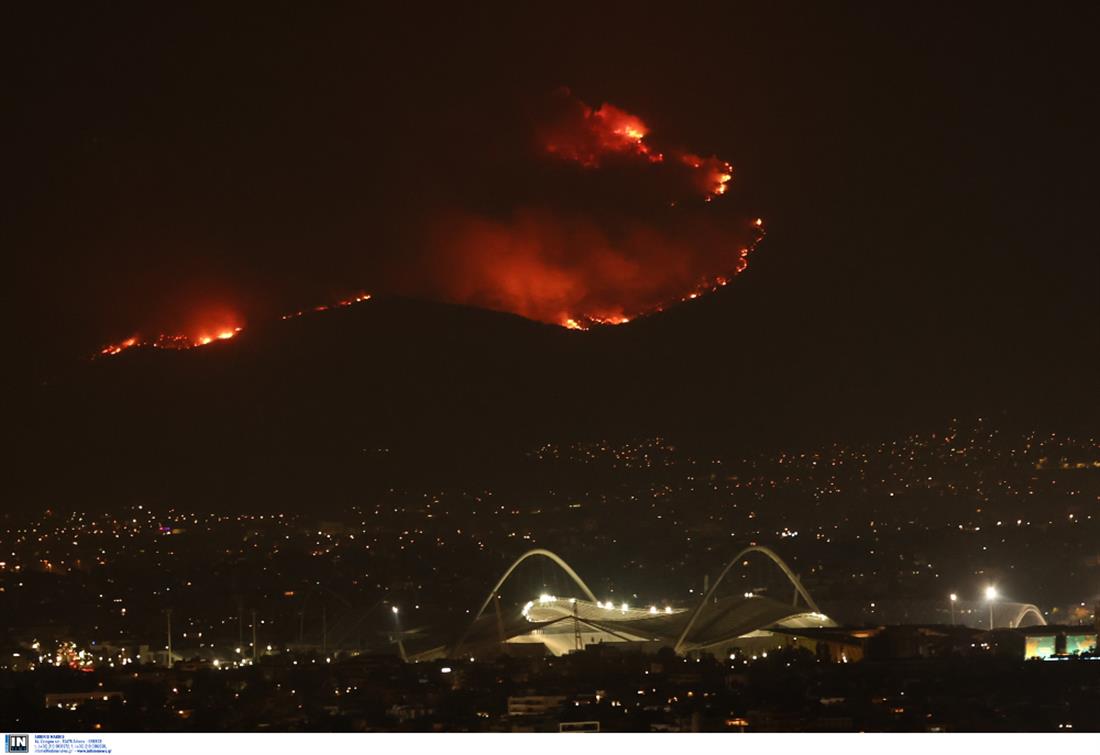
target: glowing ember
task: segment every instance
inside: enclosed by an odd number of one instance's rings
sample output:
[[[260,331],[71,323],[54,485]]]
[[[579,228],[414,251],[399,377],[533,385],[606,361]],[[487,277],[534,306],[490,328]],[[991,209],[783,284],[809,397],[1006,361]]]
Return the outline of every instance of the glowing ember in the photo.
[[[165,350],[183,350],[207,345],[217,340],[227,340],[232,338],[242,331],[242,327],[237,327],[217,329],[213,334],[207,333],[202,333],[192,336],[180,334],[160,334],[150,339],[143,339],[137,335],[120,342],[108,345],[100,350],[99,355],[108,356],[117,355],[128,349],[135,348],[151,348]]]
[[[682,163],[694,171],[693,182],[697,189],[703,196],[705,201],[711,201],[714,197],[724,195],[728,188],[728,184],[732,179],[733,168],[730,164],[715,157],[703,158],[690,153],[684,153],[680,157]]]
[[[135,336],[115,344],[110,344],[101,349],[100,354],[103,355],[116,355],[120,353],[124,350],[136,346],[140,343],[138,338]]]
[[[244,329],[239,326],[228,327],[222,326],[214,328],[204,328],[194,335],[176,334],[160,334],[152,338],[144,339],[139,336],[133,336],[123,341],[105,346],[98,353],[103,356],[113,356],[132,348],[152,348],[166,350],[184,350],[208,345],[216,341],[224,341],[236,337]],[[333,308],[342,308],[368,301],[372,298],[371,294],[359,293],[352,297],[340,300],[330,305],[318,305],[308,310],[300,310],[282,315],[281,320],[294,319],[310,312],[323,312]]]
[[[372,298],[371,294],[361,293],[350,299],[339,300],[336,306],[343,307],[347,307],[354,304],[368,301]]]
[[[594,109],[574,97],[565,89],[555,93],[561,110],[551,124],[542,129],[540,135],[547,152],[561,159],[578,163],[587,168],[599,168],[606,159],[613,157],[635,158],[653,164],[664,163],[664,153],[653,148],[646,140],[650,130],[641,119],[614,106],[606,103]],[[670,153],[676,158],[675,163],[687,167],[692,173],[688,180],[696,193],[708,201],[725,193],[732,178],[732,165],[714,156],[701,157],[693,153],[670,149]]]
[[[661,162],[664,155],[653,151],[645,141],[648,129],[640,119],[610,104],[605,104],[597,109],[590,108],[564,91],[558,93],[565,104],[560,119],[546,129],[543,134],[545,150],[561,158],[576,162],[591,168],[598,167],[605,156],[618,153],[637,156],[654,163]]]
[[[330,305],[327,304],[317,305],[308,310],[299,310],[281,315],[280,319],[285,320],[295,319],[301,317],[309,312],[323,312],[333,308],[344,308],[371,300],[373,295],[366,293],[359,293],[353,297],[340,300]]]

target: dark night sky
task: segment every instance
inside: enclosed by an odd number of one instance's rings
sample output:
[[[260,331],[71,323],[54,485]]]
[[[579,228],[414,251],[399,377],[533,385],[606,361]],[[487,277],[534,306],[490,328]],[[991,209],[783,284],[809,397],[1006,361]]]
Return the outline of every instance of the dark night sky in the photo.
[[[1007,369],[1094,371],[1097,357],[1097,108],[1094,48],[1098,17],[1094,4],[923,5],[724,3],[709,6],[616,4],[466,5],[445,10],[412,7],[400,18],[374,5],[322,12],[285,4],[205,8],[52,6],[33,18],[13,19],[14,97],[9,98],[6,158],[20,343],[34,371],[151,323],[169,328],[196,307],[230,306],[250,320],[359,289],[373,290],[382,270],[408,254],[408,225],[458,199],[493,210],[530,189],[511,157],[525,145],[529,104],[563,84],[591,103],[607,101],[642,115],[653,128],[734,163],[738,206],[768,217],[771,234],[736,290],[684,323],[699,342],[726,338],[739,293],[768,306],[751,328],[825,321],[862,332],[860,343],[998,361]]]

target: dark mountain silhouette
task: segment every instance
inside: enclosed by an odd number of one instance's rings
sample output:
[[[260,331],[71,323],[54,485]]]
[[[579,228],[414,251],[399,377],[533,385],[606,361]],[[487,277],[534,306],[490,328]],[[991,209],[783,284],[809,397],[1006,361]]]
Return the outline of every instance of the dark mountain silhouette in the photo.
[[[622,326],[577,333],[502,313],[391,297],[294,319],[249,326],[238,338],[187,351],[138,349],[81,364],[38,385],[30,402],[16,408],[20,437],[16,505],[104,505],[156,501],[206,508],[335,505],[355,498],[368,486],[461,479],[483,482],[508,473],[526,449],[551,439],[611,438],[660,433],[684,443],[725,450],[794,447],[823,440],[884,436],[940,425],[953,416],[1005,414],[1024,425],[1094,427],[1095,411],[1087,401],[1087,376],[1033,351],[1025,357],[967,331],[937,341],[907,336],[897,316],[829,319],[826,297],[763,296],[755,285],[734,288]]]

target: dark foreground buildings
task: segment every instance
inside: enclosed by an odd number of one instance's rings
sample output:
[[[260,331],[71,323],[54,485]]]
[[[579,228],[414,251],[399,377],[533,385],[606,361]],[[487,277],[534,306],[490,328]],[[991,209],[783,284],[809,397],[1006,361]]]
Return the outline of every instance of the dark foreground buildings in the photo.
[[[138,663],[86,672],[51,666],[0,673],[0,702],[5,726],[35,731],[562,731],[1099,731],[1100,665],[1094,627],[1036,627],[988,632],[949,626],[896,626],[888,627],[808,629],[791,632],[775,649],[750,655],[680,657],[667,648],[645,654],[626,644],[589,646],[582,651],[555,658],[527,646],[493,658],[404,663],[394,655],[349,655],[341,658],[287,654],[263,656],[256,666],[225,669],[200,661],[176,663],[172,668]],[[1053,653],[1044,659],[1024,657],[1048,646]],[[1080,651],[1082,637],[1092,651]]]

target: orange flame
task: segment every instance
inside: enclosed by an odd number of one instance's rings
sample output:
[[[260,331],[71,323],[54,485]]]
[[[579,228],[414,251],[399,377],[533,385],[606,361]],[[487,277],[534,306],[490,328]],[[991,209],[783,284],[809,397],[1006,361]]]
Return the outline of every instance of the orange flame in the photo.
[[[538,206],[517,209],[510,218],[485,218],[461,214],[433,223],[429,231],[432,266],[440,274],[422,285],[446,300],[506,311],[570,329],[583,330],[602,325],[621,325],[680,301],[692,300],[725,286],[747,268],[749,257],[764,238],[764,220],[757,217],[739,231],[715,218],[699,204],[694,207],[699,216],[686,217],[678,201],[686,192],[707,202],[728,194],[734,167],[723,159],[670,148],[662,152],[653,143],[649,127],[640,117],[607,103],[593,109],[564,90],[559,95],[557,115],[538,130],[544,153],[587,169],[641,165],[641,171],[658,179],[659,203],[673,208],[660,223],[617,216],[608,222],[594,222],[590,217],[557,213]],[[187,334],[161,334],[151,338],[134,336],[101,348],[100,355],[116,355],[133,348],[189,349],[236,337],[242,327],[228,327],[224,319],[215,326],[192,330]],[[371,294],[363,293],[281,315],[286,320],[369,301]],[[675,178],[675,193],[663,194],[668,178]]]
[[[193,335],[161,333],[152,338],[144,339],[139,336],[133,336],[122,341],[105,346],[99,351],[99,355],[106,356],[112,356],[117,355],[128,349],[139,348],[149,348],[165,350],[184,350],[204,346],[212,343],[217,340],[226,340],[234,338],[244,329],[239,326],[221,328]]]
[[[732,271],[727,274],[720,274],[706,280],[677,300],[682,302],[692,301],[728,285],[732,279],[747,269],[749,256],[766,237],[763,228],[764,222],[762,218],[757,218],[750,224],[756,231],[756,235],[750,244],[739,250]],[[595,326],[618,325],[629,323],[632,318],[619,314],[574,314],[562,315],[556,323],[568,329],[587,330]],[[676,300],[656,303],[639,312],[639,317],[663,311]]]
[[[575,98],[566,89],[557,93],[562,112],[551,124],[541,130],[544,150],[558,158],[578,163],[587,168],[598,168],[605,157],[616,155],[639,158],[653,164],[664,163],[664,154],[654,149],[647,140],[650,130],[640,118],[606,102],[596,110]],[[697,192],[707,201],[726,193],[728,184],[732,178],[732,168],[729,163],[714,156],[704,158],[690,152],[671,150],[678,163],[697,172],[690,179]]]
[[[641,119],[609,104],[593,109],[578,100],[569,101],[571,111],[568,118],[547,130],[544,136],[544,146],[547,152],[590,168],[599,167],[602,157],[615,153],[639,156],[651,162],[662,162],[663,155],[653,151],[644,140],[649,131]]]
[[[223,341],[233,339],[244,330],[242,326],[222,326],[204,329],[194,335],[160,333],[152,338],[144,339],[136,335],[119,342],[106,345],[97,354],[103,356],[113,356],[132,348],[152,348],[166,350],[184,350],[208,345],[216,341]],[[281,315],[280,319],[287,320],[303,316],[309,312],[323,312],[333,308],[343,308],[371,300],[372,294],[361,292],[349,298],[342,299],[330,305],[326,304],[318,305],[307,310],[301,310]]]

